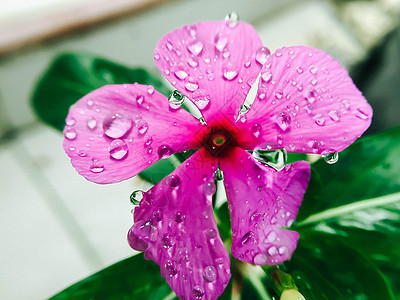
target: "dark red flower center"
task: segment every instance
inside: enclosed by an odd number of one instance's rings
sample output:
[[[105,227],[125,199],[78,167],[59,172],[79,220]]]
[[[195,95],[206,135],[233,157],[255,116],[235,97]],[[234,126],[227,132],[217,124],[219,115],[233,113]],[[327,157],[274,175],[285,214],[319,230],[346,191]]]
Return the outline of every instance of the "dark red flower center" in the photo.
[[[211,156],[216,157],[221,157],[226,156],[229,150],[232,149],[235,144],[235,140],[231,134],[228,130],[221,128],[215,127],[210,129],[208,133],[203,137],[202,143],[203,147],[208,151]]]

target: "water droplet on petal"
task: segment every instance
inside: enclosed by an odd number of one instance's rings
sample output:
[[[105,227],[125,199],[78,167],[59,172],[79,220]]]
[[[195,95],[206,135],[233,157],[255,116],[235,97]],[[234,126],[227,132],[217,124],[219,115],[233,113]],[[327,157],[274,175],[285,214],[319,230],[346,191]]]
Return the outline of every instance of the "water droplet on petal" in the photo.
[[[207,230],[206,237],[209,239],[213,239],[217,237],[217,233],[215,229],[211,228]]]
[[[206,195],[214,195],[214,194],[216,191],[216,187],[214,183],[215,182],[206,182],[204,185],[204,191]]]
[[[157,152],[160,158],[167,158],[173,154],[173,151],[171,147],[167,145],[161,145],[157,150]]]
[[[164,269],[167,275],[167,277],[172,277],[177,274],[177,271],[175,267],[173,262],[171,260],[167,260],[164,265]]]
[[[155,91],[154,87],[150,86],[147,90],[147,92],[149,95],[153,95]]]
[[[337,162],[339,158],[339,156],[338,152],[331,152],[326,150],[322,152],[322,156],[324,161],[329,164],[333,164]]]
[[[70,117],[69,116],[66,120],[66,125],[71,126],[75,125],[76,122],[74,118]]]
[[[196,56],[200,54],[202,52],[203,48],[203,44],[202,42],[197,40],[193,40],[188,44],[187,49],[190,53]]]
[[[66,138],[70,140],[74,140],[77,136],[77,134],[75,130],[75,129],[69,128],[71,129],[66,129],[64,132],[65,139]]]
[[[163,217],[163,213],[161,209],[157,208],[159,209],[156,209],[153,213],[153,220],[157,222],[161,221]]]
[[[328,114],[331,119],[336,122],[339,121],[339,115],[338,111],[334,110],[331,110]]]
[[[166,184],[170,187],[172,188],[176,188],[180,186],[181,182],[181,180],[179,176],[177,175],[170,175],[164,180],[166,180]]]
[[[290,130],[291,122],[291,118],[288,112],[287,111],[283,111],[283,112],[277,115],[276,118],[276,124],[278,128],[279,129],[284,132],[288,131]]]
[[[285,166],[287,159],[287,153],[285,149],[272,150],[259,149],[255,149],[252,154],[255,159],[259,162],[263,164],[271,167],[278,171],[281,171]]]
[[[274,242],[276,240],[277,236],[276,232],[272,231],[267,235],[266,240],[270,243]]]
[[[222,52],[227,44],[228,40],[228,38],[221,33],[217,33],[214,38],[215,48],[220,52]]]
[[[178,70],[174,72],[174,74],[178,79],[183,80],[189,75],[183,70]]]
[[[368,119],[368,115],[363,108],[358,108],[356,112],[356,117],[360,118],[358,119],[366,120]]]
[[[222,66],[223,77],[227,80],[230,80],[228,81],[235,79],[238,75],[238,71],[236,65],[231,61],[225,61]]]
[[[103,123],[103,129],[105,134],[109,137],[114,139],[119,138],[123,136],[131,129],[132,125],[132,120],[129,118],[119,113],[115,113],[117,114],[110,115],[104,118]]]
[[[135,121],[136,127],[138,131],[138,133],[143,135],[144,134],[147,132],[149,127],[147,121],[143,120],[144,119],[140,119]]]
[[[181,212],[177,212],[175,215],[175,222],[178,223],[182,223],[185,219],[186,215],[185,214]]]
[[[141,106],[143,103],[145,99],[144,95],[143,95],[140,93],[138,93],[136,97],[136,101],[139,106]]]
[[[254,234],[255,236],[254,232],[250,231],[248,232],[242,237],[241,241],[242,245],[244,245],[250,242],[253,243],[254,243]]]
[[[261,125],[260,125],[257,123],[255,123],[252,127],[251,131],[253,136],[256,138],[260,137],[261,132],[262,128]]]
[[[314,116],[314,120],[317,125],[321,126],[325,126],[325,117],[323,115],[319,114],[318,114]]]
[[[268,261],[267,257],[266,255],[262,253],[259,253],[254,256],[254,264],[259,265],[266,265]]]
[[[276,90],[274,94],[275,98],[279,100],[280,99],[282,99],[283,95],[283,91],[281,90]]]
[[[287,253],[288,249],[286,246],[281,246],[281,248],[280,246],[278,250],[279,254],[281,254],[282,255]]]
[[[262,65],[264,65],[267,60],[268,56],[271,54],[270,50],[266,47],[260,47],[256,52],[256,54],[255,58],[258,63]]]
[[[222,181],[224,178],[223,172],[222,170],[218,168],[215,172],[215,179],[218,181]]]
[[[125,142],[119,139],[116,139],[111,142],[109,147],[108,149],[111,157],[117,160],[121,160],[121,159],[125,158],[128,152],[128,147]]]
[[[311,65],[309,70],[311,74],[315,75],[317,72],[318,68],[316,66],[312,65]]]
[[[278,250],[275,246],[271,246],[267,251],[269,255],[273,256],[278,254]]]
[[[187,77],[186,77],[184,81],[185,81],[185,87],[187,90],[192,92],[198,89],[199,85],[199,84],[198,80],[195,77],[189,76]]]
[[[248,61],[243,65],[247,68],[249,68],[251,65],[251,61]]]
[[[212,282],[216,280],[216,268],[213,266],[208,266],[203,269],[203,278],[208,282]]]
[[[296,68],[296,71],[300,74],[304,73],[303,72],[303,68],[299,66]]]
[[[200,110],[204,110],[208,105],[210,101],[209,95],[208,97],[203,90],[199,89],[195,91],[194,92],[192,98],[193,101]]]
[[[104,169],[105,169],[103,164],[97,161],[93,161],[89,168],[89,170],[93,173],[100,173],[104,171]]]
[[[133,192],[132,193],[130,196],[130,202],[134,205],[136,206],[140,204],[140,203],[143,198],[143,191],[139,190],[137,190]]]
[[[228,27],[232,29],[236,27],[238,23],[239,19],[239,15],[235,12],[233,12],[225,16],[225,21]]]
[[[317,83],[318,82],[316,78],[314,78],[310,80],[311,85],[314,85],[314,87]]]
[[[171,104],[177,107],[180,107],[183,103],[185,101],[185,97],[180,91],[176,90],[174,90],[171,94],[168,100],[170,103]]]
[[[192,291],[192,293],[195,299],[201,299],[204,295],[205,292],[203,288],[199,286],[195,286]]]

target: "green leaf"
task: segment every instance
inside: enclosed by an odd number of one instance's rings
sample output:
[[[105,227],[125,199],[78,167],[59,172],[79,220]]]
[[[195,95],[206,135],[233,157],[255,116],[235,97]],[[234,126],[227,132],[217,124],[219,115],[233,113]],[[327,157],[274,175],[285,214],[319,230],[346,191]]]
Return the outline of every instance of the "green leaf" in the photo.
[[[328,165],[320,160],[312,166],[319,173],[313,173],[310,185],[299,213],[299,217],[294,228],[303,233],[308,231],[323,232],[340,239],[352,248],[368,258],[384,273],[390,284],[396,297],[400,300],[400,242],[400,180],[400,162],[398,158],[400,153],[400,127],[376,135],[361,139],[340,154],[339,162],[334,165]],[[302,237],[304,244],[308,239]]]
[[[159,267],[153,261],[145,260],[142,253],[119,262],[69,287],[51,298],[55,300],[68,299],[132,299],[163,299],[167,297],[169,300],[178,298],[172,292],[165,279],[161,277]]]
[[[61,131],[63,130],[69,107],[82,97],[92,91],[107,84],[115,84],[132,83],[137,82],[141,84],[152,85],[160,92],[167,96],[170,92],[161,81],[153,76],[145,70],[140,68],[133,69],[87,54],[75,54],[63,54],[55,58],[48,69],[40,79],[32,96],[32,105],[39,118],[49,125]]]
[[[309,300],[328,300],[333,299],[337,300],[368,299],[392,299],[391,293],[383,276],[374,263],[357,250],[345,243],[343,238],[323,233],[312,232],[302,233],[306,236],[299,240],[299,244],[291,260],[284,264],[293,277],[300,292]]]

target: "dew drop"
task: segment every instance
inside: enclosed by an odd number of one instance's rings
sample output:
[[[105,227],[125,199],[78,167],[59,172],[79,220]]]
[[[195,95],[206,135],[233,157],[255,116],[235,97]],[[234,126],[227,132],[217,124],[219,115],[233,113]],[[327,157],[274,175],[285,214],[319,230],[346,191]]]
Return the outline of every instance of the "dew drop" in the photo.
[[[199,286],[195,286],[192,291],[192,293],[195,299],[201,299],[204,295],[205,292],[203,288]]]
[[[266,240],[270,243],[274,242],[276,240],[277,236],[276,232],[272,231],[267,235]]]
[[[225,61],[222,66],[223,77],[227,80],[230,80],[228,81],[235,79],[238,75],[237,67],[236,66],[233,62],[229,61]]]
[[[315,75],[317,72],[318,68],[316,66],[312,65],[311,65],[309,70],[311,74]]]
[[[322,157],[325,162],[329,164],[333,164],[337,162],[339,158],[339,156],[338,152],[332,152],[325,150],[327,151],[322,152]]]
[[[228,41],[228,38],[220,33],[216,34],[214,39],[215,47],[219,52],[222,52],[226,46]]]
[[[266,83],[270,82],[272,78],[272,73],[268,72],[265,72],[261,74],[261,79]]]
[[[321,126],[325,126],[325,117],[323,115],[319,114],[318,114],[314,116],[314,120],[317,125]]]
[[[143,95],[140,93],[138,93],[136,97],[136,103],[140,106],[142,105],[145,99],[144,95]]]
[[[262,253],[259,253],[254,256],[254,264],[259,265],[266,265],[268,261],[267,257],[266,255]]]
[[[180,107],[182,105],[185,100],[185,96],[179,91],[178,90],[174,90],[171,94],[168,100],[170,104],[175,105],[173,106]]]
[[[271,246],[267,251],[269,255],[273,256],[278,254],[278,250],[275,246]]]
[[[164,265],[164,269],[168,277],[172,277],[177,274],[177,271],[172,261],[171,260],[167,260]]]
[[[203,48],[203,44],[202,42],[197,40],[192,40],[187,46],[187,50],[192,54],[196,56],[197,56],[202,52]]]
[[[203,276],[204,280],[208,282],[212,282],[216,280],[216,268],[213,266],[208,266],[203,269]]]
[[[271,54],[270,50],[266,47],[260,47],[256,52],[256,54],[255,58],[258,63],[262,65],[264,65],[267,60],[268,56]]]
[[[251,61],[248,61],[243,65],[247,68],[249,68],[251,65]]]
[[[87,127],[92,130],[94,130],[97,126],[97,121],[96,119],[92,117],[88,117],[87,122]]]
[[[276,90],[274,94],[275,98],[279,100],[280,99],[282,99],[283,95],[283,91],[278,89],[279,90]]]
[[[147,93],[150,95],[153,95],[155,91],[154,87],[150,86],[152,87],[150,87],[147,89]]]
[[[214,194],[216,191],[216,187],[214,183],[215,182],[206,182],[204,185],[204,191],[206,195],[214,195]]]
[[[75,130],[75,129],[69,128],[71,129],[66,129],[64,132],[65,139],[66,138],[70,140],[74,140],[77,136],[77,134]]]
[[[316,78],[314,78],[310,80],[311,85],[315,86],[317,83],[318,82]]]
[[[108,137],[116,139],[121,137],[124,135],[131,129],[132,125],[132,120],[119,113],[115,113],[115,114],[105,117],[103,121],[103,128],[104,132]]]
[[[153,213],[153,217],[154,221],[158,222],[162,220],[163,216],[163,214],[162,210],[158,208],[159,209],[156,209]]]
[[[218,168],[215,172],[215,179],[218,181],[222,181],[224,179],[224,175],[222,170]]]
[[[366,120],[368,119],[368,115],[363,108],[358,108],[356,112],[356,117],[360,118],[358,119]]]
[[[178,70],[174,72],[174,74],[178,79],[183,80],[189,75],[183,70]]]
[[[276,116],[276,124],[278,128],[279,129],[284,132],[286,132],[290,130],[291,122],[291,118],[288,112],[286,111],[284,111],[282,112]]]
[[[185,214],[181,212],[177,212],[175,215],[175,222],[177,223],[181,223],[185,220],[186,216]]]
[[[130,196],[130,202],[134,205],[136,206],[140,204],[140,203],[143,198],[143,191],[139,190],[137,190],[133,192],[132,193]]]
[[[287,253],[288,249],[287,246],[281,246],[281,248],[280,246],[278,250],[279,254],[281,254],[282,255]]]
[[[198,89],[199,85],[199,84],[198,80],[195,77],[189,76],[187,77],[186,77],[184,81],[185,81],[185,87],[187,90],[192,92]]]
[[[255,159],[262,164],[266,165],[273,168],[278,171],[281,171],[285,166],[287,159],[287,153],[285,149],[271,150],[273,151],[266,149],[255,149],[252,154],[254,159]]]
[[[262,128],[260,124],[256,123],[252,126],[251,132],[252,134],[255,138],[259,138],[261,133]]]
[[[142,135],[146,133],[147,132],[149,127],[147,121],[143,120],[144,119],[140,119],[135,121],[136,127],[138,131],[138,133]]]
[[[164,248],[168,248],[172,247],[175,243],[175,239],[172,235],[168,234],[164,234],[161,239],[161,244],[162,244]]]
[[[205,121],[204,117],[201,117],[198,119],[200,124],[203,125],[207,125],[206,121]]]
[[[181,182],[181,180],[179,176],[177,175],[170,175],[164,180],[166,180],[166,184],[170,187],[172,188],[176,188],[180,186]]]
[[[74,118],[70,117],[69,116],[66,120],[66,125],[71,126],[75,125],[76,122]]]
[[[104,169],[104,165],[97,161],[93,161],[89,168],[89,170],[93,173],[99,173],[103,172],[105,168]]]
[[[144,140],[144,144],[145,146],[149,146],[151,145],[153,141],[153,137],[151,136],[145,136]]]
[[[303,72],[303,68],[299,66],[296,68],[296,71],[300,74],[304,73]]]
[[[235,12],[232,12],[225,16],[225,20],[226,24],[229,28],[234,29],[238,24],[239,19],[239,15]]]
[[[193,92],[192,100],[200,110],[204,110],[208,105],[210,101],[210,98],[205,93],[202,89],[199,89]]]
[[[157,150],[157,152],[160,158],[165,159],[163,158],[167,158],[173,154],[173,152],[172,148],[168,145],[161,145]]]
[[[215,263],[219,265],[220,265],[224,263],[224,259],[222,258],[217,258],[216,260],[215,258]]]
[[[117,160],[121,160],[121,159],[125,158],[128,153],[128,147],[125,142],[119,139],[114,139],[110,144],[108,149],[111,157]]]
[[[339,113],[335,110],[331,110],[328,114],[331,119],[336,122],[339,121]]]
[[[252,241],[254,239],[253,235],[254,237],[254,232],[250,231],[248,232],[242,237],[241,241],[242,245],[244,245]]]
[[[206,237],[209,239],[213,239],[217,237],[217,233],[215,229],[211,228],[207,230]]]

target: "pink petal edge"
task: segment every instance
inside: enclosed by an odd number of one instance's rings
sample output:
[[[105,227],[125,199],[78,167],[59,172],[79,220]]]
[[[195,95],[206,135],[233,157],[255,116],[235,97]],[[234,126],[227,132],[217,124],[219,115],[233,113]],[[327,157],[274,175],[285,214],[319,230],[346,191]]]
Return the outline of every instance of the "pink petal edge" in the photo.
[[[173,153],[200,147],[199,143],[191,139],[192,133],[200,126],[196,119],[181,108],[171,113],[168,100],[151,86],[136,84],[112,85],[107,85],[92,92],[85,96],[70,108],[64,131],[64,149],[78,173],[90,181],[98,183],[115,183],[132,177],[161,158],[167,157]]]
[[[258,140],[249,145],[249,149],[253,149],[258,146],[268,146],[273,149],[284,148],[290,152],[299,152],[325,154],[341,151],[361,136],[371,123],[372,109],[350,78],[347,72],[339,63],[324,52],[313,48],[300,46],[279,49],[269,57],[262,70],[257,97],[247,115],[248,122],[247,127],[258,126],[260,132]]]
[[[162,274],[179,298],[192,299],[216,299],[224,290],[230,279],[230,263],[228,254],[219,235],[212,209],[212,196],[215,191],[214,176],[218,161],[209,159],[202,148],[192,156],[172,173],[144,195],[139,207],[135,208],[134,217],[135,223],[128,233],[128,239],[132,248],[141,251],[145,251],[145,258],[154,260],[160,266]]]
[[[238,113],[240,105],[244,103],[245,98],[261,69],[261,64],[255,60],[257,51],[262,47],[262,43],[258,35],[252,26],[242,21],[232,28],[224,21],[218,22],[206,22],[185,26],[165,35],[158,43],[155,50],[155,63],[166,78],[174,87],[182,92],[198,106],[206,120],[216,112],[222,112],[233,117]],[[259,61],[264,63],[265,54],[261,59],[259,54]]]
[[[299,236],[297,232],[286,230],[281,227],[289,227],[295,218],[307,187],[310,176],[310,165],[304,161],[294,163],[285,167],[282,171],[278,172],[255,161],[249,153],[241,149],[237,148],[233,157],[221,161],[220,166],[224,173],[224,180],[231,212],[232,232],[232,255],[242,261],[258,265],[271,265],[278,264],[290,258],[296,247]]]

